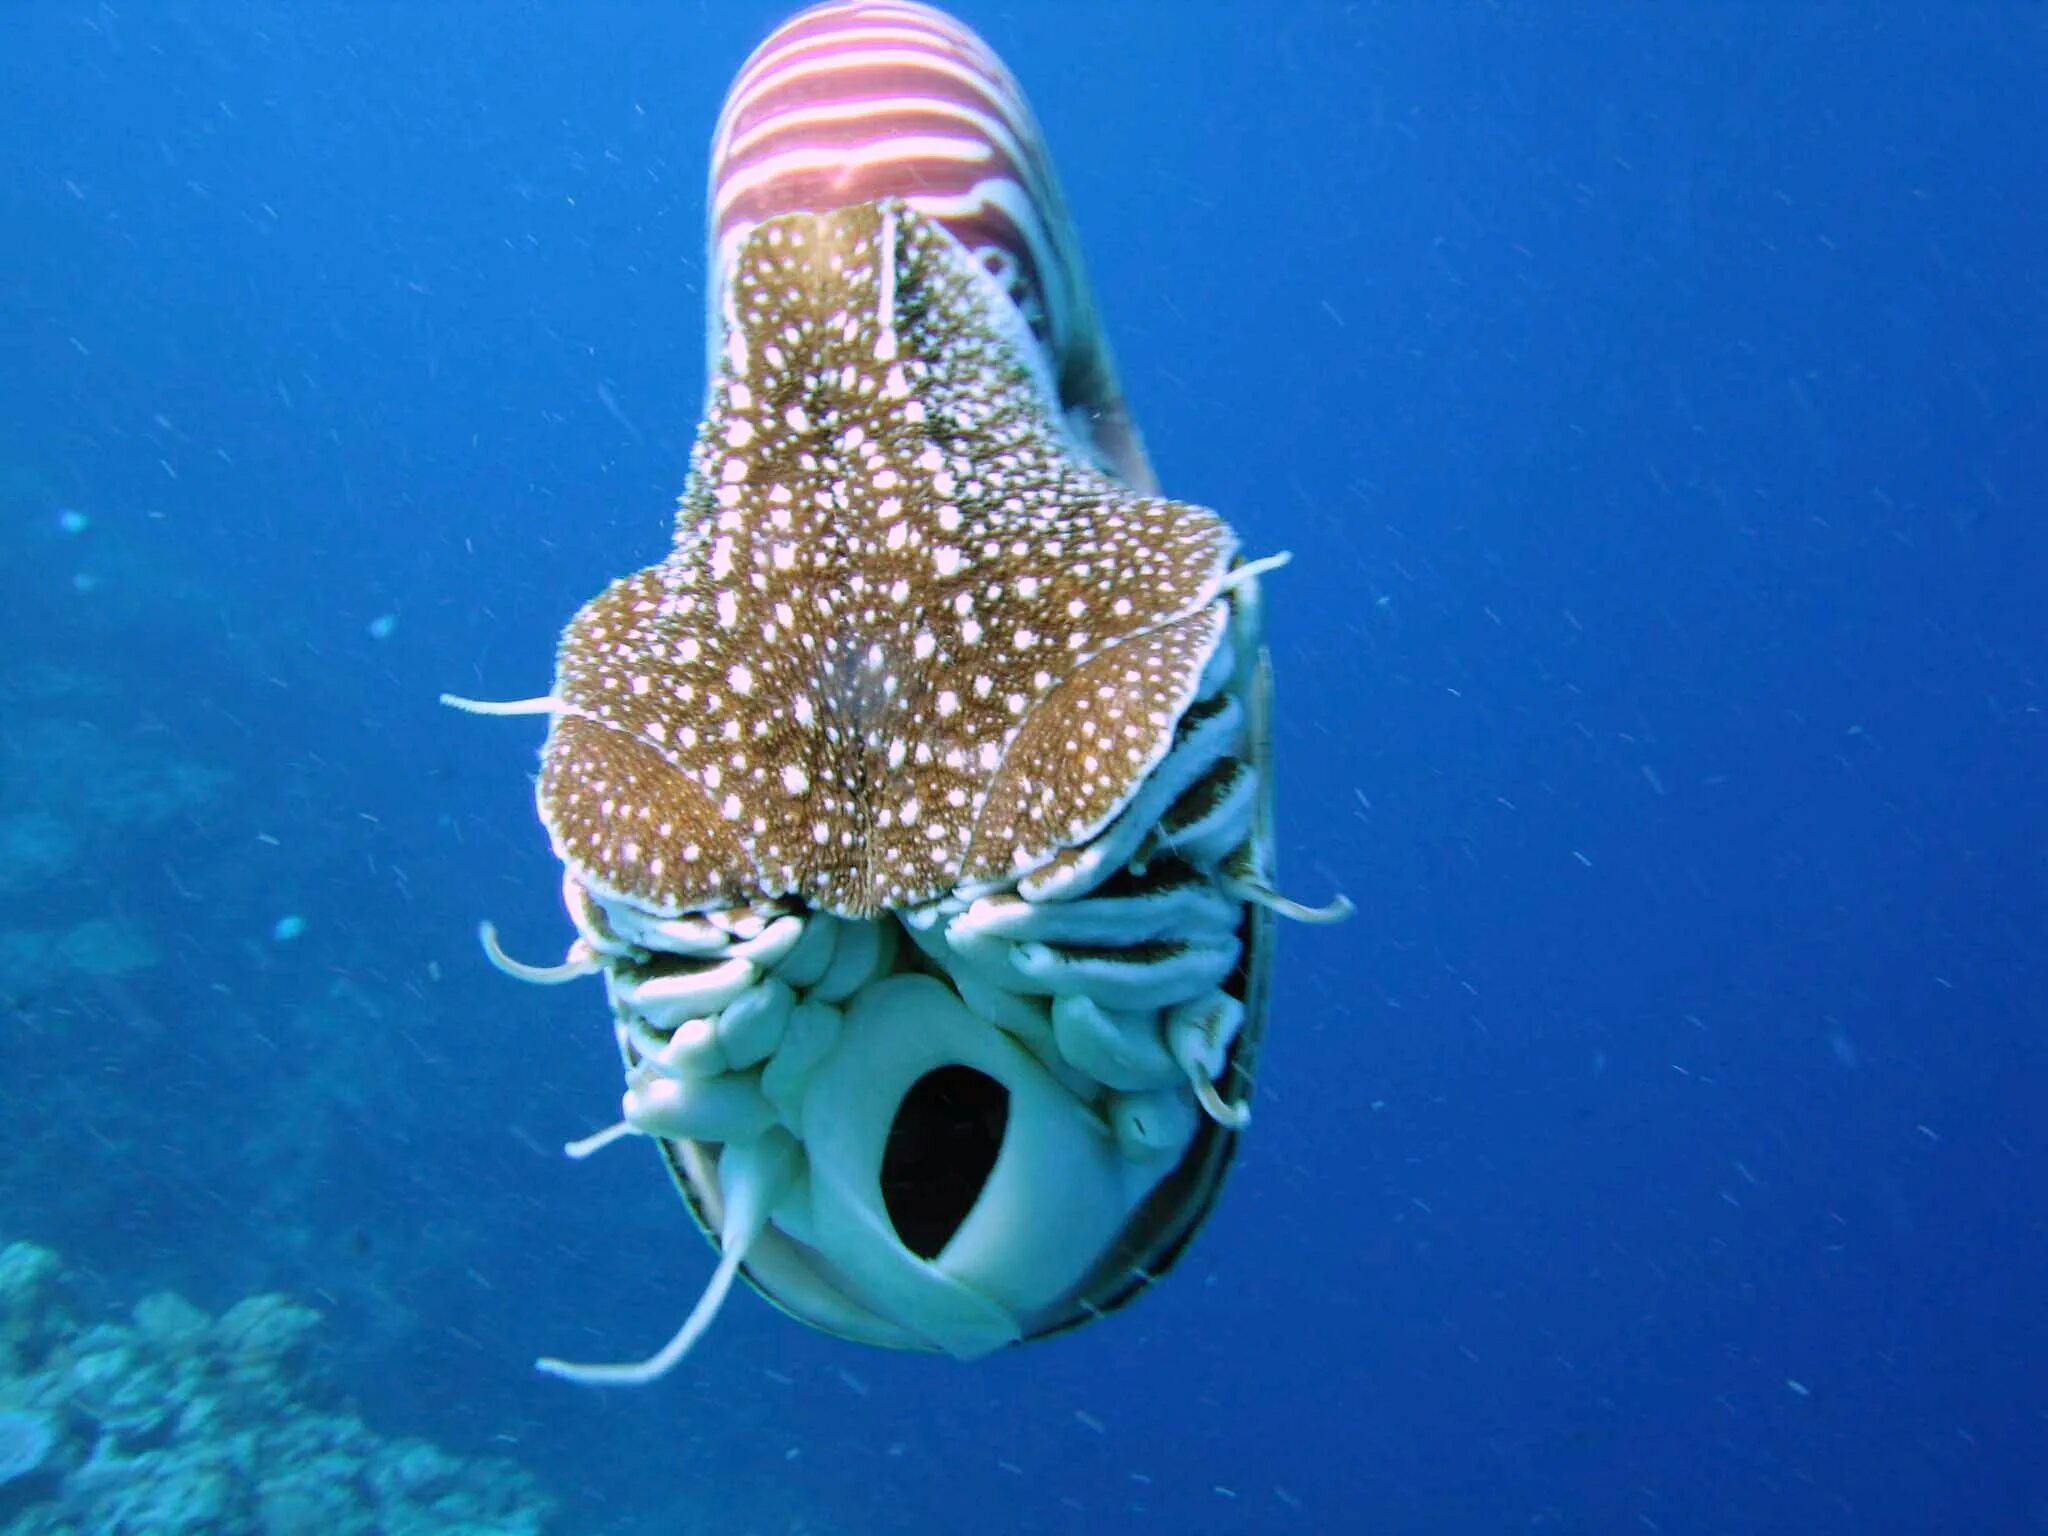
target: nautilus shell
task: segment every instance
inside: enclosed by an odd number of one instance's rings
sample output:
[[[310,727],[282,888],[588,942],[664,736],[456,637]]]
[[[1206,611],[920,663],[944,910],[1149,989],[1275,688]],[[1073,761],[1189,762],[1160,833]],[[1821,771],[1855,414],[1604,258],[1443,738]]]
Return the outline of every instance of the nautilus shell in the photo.
[[[957,22],[918,4],[818,6],[774,33],[737,76],[712,148],[709,391],[669,556],[600,593],[568,625],[548,696],[479,710],[549,716],[537,795],[577,935],[562,966],[499,964],[532,981],[602,976],[627,1079],[621,1123],[571,1148],[582,1155],[630,1134],[652,1139],[722,1258],[697,1308],[664,1350],[633,1366],[541,1365],[578,1381],[643,1381],[664,1372],[696,1342],[738,1275],[801,1320],[855,1340],[971,1357],[1110,1312],[1165,1273],[1209,1212],[1243,1124],[1267,1008],[1274,914],[1310,915],[1273,893],[1269,685],[1254,561],[1215,512],[1158,496],[1094,314],[1076,245],[1030,110],[998,59]]]

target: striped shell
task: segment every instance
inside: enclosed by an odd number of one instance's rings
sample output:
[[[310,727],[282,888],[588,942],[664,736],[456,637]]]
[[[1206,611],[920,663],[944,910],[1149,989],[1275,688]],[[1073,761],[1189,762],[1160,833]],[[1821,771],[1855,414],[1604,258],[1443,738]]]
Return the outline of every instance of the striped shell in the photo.
[[[1264,1016],[1274,911],[1306,915],[1271,892],[1269,697],[1255,577],[1219,516],[1157,495],[1124,414],[1036,126],[1008,74],[972,33],[921,5],[822,5],[775,33],[737,78],[713,153],[711,382],[670,554],[592,600],[563,635],[552,693],[523,705],[469,707],[551,717],[537,795],[579,936],[561,967],[495,962],[530,981],[603,975],[627,1080],[621,1123],[570,1149],[581,1156],[628,1134],[653,1138],[722,1257],[703,1299],[665,1349],[633,1366],[542,1365],[581,1382],[646,1381],[690,1349],[739,1275],[802,1320],[861,1341],[971,1356],[1100,1316],[1162,1275],[1210,1210],[1241,1125]]]
[[[721,289],[745,236],[762,221],[793,211],[824,212],[897,197],[953,234],[1009,295],[1049,357],[1057,400],[1092,457],[1134,490],[1156,491],[1156,479],[1120,394],[1110,350],[1097,322],[1081,254],[1035,119],[1017,83],[986,43],[956,20],[926,6],[891,0],[819,5],[798,15],[770,36],[740,70],[726,99],[713,139],[709,190],[713,323],[721,316]]]

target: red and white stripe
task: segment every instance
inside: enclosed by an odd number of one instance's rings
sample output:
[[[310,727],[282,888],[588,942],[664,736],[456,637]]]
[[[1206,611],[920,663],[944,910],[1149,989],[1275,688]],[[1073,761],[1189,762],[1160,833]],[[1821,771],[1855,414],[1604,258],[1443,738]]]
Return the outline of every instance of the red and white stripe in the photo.
[[[1047,351],[1060,397],[1109,467],[1140,489],[1151,490],[1150,471],[1126,414],[1093,309],[1078,246],[1036,121],[1018,84],[988,45],[959,21],[914,0],[832,0],[797,14],[769,37],[743,66],[727,94],[712,144],[709,195],[713,302],[747,233],[766,220],[795,211],[819,213],[896,196],[945,227],[995,275]]]

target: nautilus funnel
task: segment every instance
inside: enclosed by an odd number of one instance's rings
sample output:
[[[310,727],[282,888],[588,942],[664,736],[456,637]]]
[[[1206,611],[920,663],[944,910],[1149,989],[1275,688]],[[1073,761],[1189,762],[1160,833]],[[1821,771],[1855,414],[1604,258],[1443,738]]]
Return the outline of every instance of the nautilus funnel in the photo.
[[[536,795],[577,935],[559,966],[519,964],[484,930],[492,961],[528,982],[602,978],[626,1082],[618,1123],[570,1146],[579,1157],[633,1136],[652,1140],[721,1259],[698,1303],[665,1347],[630,1365],[540,1364],[571,1381],[632,1383],[659,1377],[695,1345],[739,1277],[802,1321],[858,1341],[972,1357],[1102,1317],[1164,1276],[1211,1211],[1243,1127],[1268,1010],[1275,917],[1328,918],[1274,890],[1270,685],[1258,581],[1285,558],[1248,559],[1217,512],[1159,496],[1125,411],[1045,151],[1017,85],[975,35],[929,7],[877,1],[807,10],[773,35],[740,71],[712,151],[710,380],[670,553],[587,602],[562,635],[552,689],[525,703],[463,707],[549,718]]]

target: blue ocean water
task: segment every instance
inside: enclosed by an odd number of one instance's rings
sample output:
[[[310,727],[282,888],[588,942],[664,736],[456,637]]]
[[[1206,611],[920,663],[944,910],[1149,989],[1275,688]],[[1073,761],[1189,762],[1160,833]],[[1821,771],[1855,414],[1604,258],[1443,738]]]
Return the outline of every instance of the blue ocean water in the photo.
[[[958,4],[1027,85],[1056,155],[1133,404],[1168,489],[1226,512],[1254,552],[1295,552],[1267,589],[1280,694],[1281,871],[1295,895],[1358,902],[1348,927],[1286,931],[1256,1120],[1218,1214],[1169,1283],[1102,1326],[969,1366],[867,1350],[814,1335],[743,1295],[674,1378],[640,1392],[579,1390],[532,1374],[535,1353],[634,1357],[664,1338],[709,1273],[710,1254],[644,1147],[572,1165],[555,1149],[614,1115],[619,1076],[597,987],[522,989],[487,968],[472,936],[481,916],[538,959],[568,937],[529,784],[538,725],[455,716],[436,695],[542,692],[560,627],[585,598],[662,551],[703,388],[703,151],[728,76],[784,9],[764,4],[22,4],[0,48],[0,1001],[0,1237],[50,1244],[109,1312],[168,1287],[217,1312],[252,1291],[291,1290],[325,1310],[327,1366],[374,1426],[524,1463],[560,1497],[562,1532],[2048,1531],[2047,1095],[2048,895],[2048,292],[2042,268],[2045,29],[2030,6]]]

